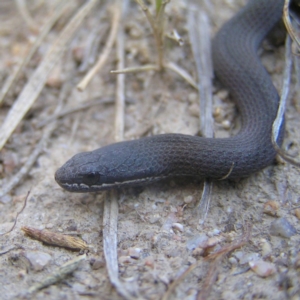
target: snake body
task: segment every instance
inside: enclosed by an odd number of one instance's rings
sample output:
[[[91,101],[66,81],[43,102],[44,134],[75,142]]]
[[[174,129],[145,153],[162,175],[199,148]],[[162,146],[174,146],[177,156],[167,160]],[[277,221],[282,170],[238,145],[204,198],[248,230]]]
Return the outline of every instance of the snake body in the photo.
[[[128,185],[142,185],[149,182],[170,177],[190,177],[220,179],[224,177],[237,178],[245,177],[264,168],[272,163],[276,154],[271,141],[272,124],[276,116],[278,105],[279,97],[268,73],[262,65],[258,56],[257,51],[263,39],[280,19],[282,15],[284,0],[250,0],[234,17],[225,24],[217,34],[213,41],[212,53],[215,73],[224,86],[228,89],[239,110],[242,122],[241,130],[236,136],[228,138],[207,138],[178,134],[165,134],[112,144],[90,152],[78,153],[57,170],[55,178],[59,185],[70,192],[91,192],[122,187]],[[283,135],[283,124],[281,134],[280,140]]]

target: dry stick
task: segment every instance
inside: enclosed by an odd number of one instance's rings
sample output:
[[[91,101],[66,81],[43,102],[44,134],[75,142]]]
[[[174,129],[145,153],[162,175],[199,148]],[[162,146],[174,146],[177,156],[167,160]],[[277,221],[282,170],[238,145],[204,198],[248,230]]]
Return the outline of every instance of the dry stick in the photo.
[[[70,2],[61,2],[57,7],[54,12],[50,19],[46,23],[42,29],[39,35],[32,46],[28,54],[20,64],[14,69],[12,74],[7,78],[1,89],[0,94],[0,104],[2,103],[9,90],[13,84],[17,79],[20,73],[25,67],[31,59],[33,55],[36,51],[53,26],[56,22],[67,9],[71,6]]]
[[[113,9],[113,18],[110,32],[105,46],[103,51],[100,55],[96,64],[86,75],[77,86],[78,90],[81,91],[85,90],[90,81],[98,71],[102,68],[104,64],[107,60],[111,51],[113,45],[116,38],[118,28],[120,21],[120,8],[119,10],[117,6],[119,1],[115,0],[115,9]]]
[[[279,138],[280,129],[284,120],[284,115],[286,104],[288,98],[289,88],[291,78],[292,64],[291,38],[287,35],[285,46],[285,65],[283,83],[282,91],[279,105],[276,118],[273,124],[272,129],[272,143],[277,152],[283,159],[292,164],[300,168],[300,163],[295,160],[287,153],[278,146],[277,142],[278,136]]]
[[[36,125],[36,128],[39,129],[43,127],[49,123],[58,119],[66,116],[66,115],[81,111],[92,107],[95,106],[106,104],[112,104],[114,100],[112,98],[106,97],[108,98],[102,98],[98,100],[91,100],[72,108],[69,108],[62,111],[60,111],[47,118]]]
[[[104,254],[106,262],[107,270],[111,284],[115,287],[117,292],[126,299],[133,299],[134,297],[125,285],[119,279],[118,259],[117,250],[117,236],[118,214],[118,194],[116,191],[106,192],[104,204],[103,229],[103,242]],[[124,81],[126,76],[122,74],[117,77],[116,105],[115,128],[115,141],[122,141],[124,134],[124,127],[125,89]],[[118,68],[124,68],[124,37],[123,26],[119,26],[119,29],[117,33],[117,52]],[[119,12],[113,12],[120,16],[120,24],[122,24],[122,15],[124,15],[125,6],[127,5],[127,1],[118,0],[115,4],[115,10],[119,10]]]
[[[204,137],[213,137],[212,101],[212,84],[211,84],[213,73],[211,56],[210,31],[210,27],[208,18],[205,11],[192,6],[189,10],[188,17],[188,25],[191,44],[194,57],[196,64],[199,84],[198,84],[200,111],[200,128]],[[212,181],[205,180],[202,196],[198,208],[200,214],[199,223],[204,223],[209,207],[213,185]]]
[[[30,192],[29,190],[27,194],[28,195],[26,195],[24,203],[22,208],[17,214],[13,225],[11,229],[8,231],[4,233],[1,233],[0,236],[6,235],[7,234],[11,232],[14,228],[17,222],[18,216],[22,213],[25,208],[27,204],[27,200],[29,196]]]
[[[34,103],[42,90],[50,72],[61,57],[65,49],[73,37],[73,36],[85,17],[92,9],[99,0],[91,0],[84,4],[79,11],[66,26],[56,41],[33,74],[9,112],[0,130],[0,150],[2,149],[6,142],[25,115]]]
[[[21,229],[25,234],[32,238],[40,241],[47,244],[65,248],[76,250],[87,250],[90,248],[89,247],[86,243],[86,242],[79,238],[64,234],[54,232],[47,230],[41,230],[31,227],[23,226]]]

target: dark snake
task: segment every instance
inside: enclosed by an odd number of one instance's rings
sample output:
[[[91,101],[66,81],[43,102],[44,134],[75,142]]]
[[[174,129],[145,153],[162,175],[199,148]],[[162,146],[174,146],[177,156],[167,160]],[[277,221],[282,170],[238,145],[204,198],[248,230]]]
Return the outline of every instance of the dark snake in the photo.
[[[228,138],[208,138],[179,134],[164,134],[111,144],[90,152],[79,153],[66,162],[55,174],[55,178],[58,184],[65,189],[72,192],[92,192],[129,186],[141,185],[166,178],[174,177],[208,178],[213,179],[245,177],[264,168],[273,162],[276,154],[271,141],[272,124],[276,116],[278,105],[279,97],[269,75],[261,63],[257,51],[262,41],[280,19],[283,11],[284,0],[251,0],[235,16],[224,25],[213,40],[212,54],[215,74],[221,82],[229,91],[238,108],[242,122],[241,130],[236,136]],[[284,128],[283,124],[278,142],[282,140]]]

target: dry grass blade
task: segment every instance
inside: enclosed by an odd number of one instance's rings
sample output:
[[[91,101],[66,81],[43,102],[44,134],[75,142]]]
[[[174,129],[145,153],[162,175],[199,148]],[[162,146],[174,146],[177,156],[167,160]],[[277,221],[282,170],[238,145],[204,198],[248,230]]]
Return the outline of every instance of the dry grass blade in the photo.
[[[41,282],[34,285],[27,291],[29,295],[58,282],[62,280],[67,276],[75,271],[78,267],[81,261],[86,260],[86,254],[79,256],[69,261],[63,265],[54,273],[47,277]]]
[[[107,269],[110,281],[120,295],[126,299],[133,299],[134,297],[125,285],[119,279],[117,245],[117,236],[118,214],[118,193],[113,191],[111,192],[107,192],[104,203],[104,211],[103,222],[104,226],[103,233],[103,246]],[[115,132],[115,137],[116,141],[122,141],[124,134],[124,120],[125,98],[125,88],[124,84],[126,75],[120,74],[117,79],[116,102]],[[124,68],[124,37],[123,26],[119,26],[119,29],[117,33],[117,50],[118,68]],[[127,1],[116,1],[115,9],[120,10],[120,12],[114,14],[120,16],[120,22],[123,18],[124,12],[128,3]]]
[[[171,62],[167,62],[169,63],[166,63],[165,67],[173,71],[183,78],[193,87],[198,90],[198,85],[188,72],[181,68],[177,65]]]
[[[283,20],[284,22],[289,35],[290,35],[293,40],[298,46],[299,49],[300,47],[300,42],[294,29],[290,18],[289,9],[290,0],[285,0],[285,2],[283,12]]]
[[[13,72],[7,79],[1,89],[0,94],[0,104],[2,103],[7,93],[13,84],[17,79],[20,73],[25,67],[31,59],[33,55],[36,51],[53,26],[56,22],[67,9],[72,5],[74,5],[70,2],[63,2],[58,5],[50,19],[48,20],[42,29],[39,35],[32,46],[28,54],[20,64],[15,68]]]
[[[24,0],[15,0],[15,2],[20,14],[27,25],[33,32],[38,32],[38,25],[32,18],[29,13],[27,8],[26,1]]]
[[[125,299],[136,299],[125,287],[122,283],[119,278],[118,260],[117,253],[117,235],[118,213],[118,208],[117,195],[116,191],[106,192],[106,198],[104,202],[103,229],[103,246],[107,269],[108,275],[111,283],[116,289],[119,294]]]
[[[9,112],[3,124],[0,129],[0,150],[2,149],[6,142],[25,115],[34,103],[42,90],[49,74],[52,69],[61,57],[64,51],[71,40],[74,34],[82,22],[84,18],[92,9],[99,0],[91,0],[81,7],[81,8],[66,26],[56,41],[33,74]]]
[[[146,65],[135,67],[125,68],[118,70],[114,70],[110,71],[110,73],[115,74],[135,73],[140,72],[149,71],[153,71],[151,70],[157,71],[159,70],[157,66],[149,64],[150,65]]]
[[[213,137],[212,99],[212,83],[213,71],[211,53],[210,34],[210,29],[209,20],[204,10],[200,9],[197,7],[191,6],[189,10],[188,19],[189,34],[194,58],[196,63],[198,78],[199,104],[200,106],[200,129],[204,137],[210,138]],[[199,222],[203,224],[208,212],[212,193],[213,183],[214,182],[205,180],[201,199],[198,206],[199,218]]]
[[[283,79],[283,85],[277,115],[272,127],[272,141],[273,145],[277,152],[283,159],[292,164],[300,168],[300,162],[297,161],[287,153],[278,146],[277,141],[280,131],[280,129],[284,120],[284,115],[286,104],[288,98],[290,82],[291,82],[292,62],[291,37],[287,36],[285,46],[285,67]]]
[[[119,24],[120,23],[121,11],[119,7],[121,5],[118,0],[116,0],[115,3],[113,11],[113,15],[111,29],[108,38],[103,51],[100,55],[97,62],[94,67],[90,70],[77,86],[78,90],[82,91],[86,88],[90,81],[94,76],[102,67],[108,58],[111,51],[113,45],[115,41]]]

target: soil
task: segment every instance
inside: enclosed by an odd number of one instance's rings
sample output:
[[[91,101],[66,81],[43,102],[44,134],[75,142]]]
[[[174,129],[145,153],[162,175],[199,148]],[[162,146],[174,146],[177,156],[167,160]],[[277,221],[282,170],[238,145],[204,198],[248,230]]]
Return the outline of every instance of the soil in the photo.
[[[161,299],[175,282],[175,287],[168,299],[197,299],[197,293],[208,293],[200,299],[300,299],[299,210],[300,192],[299,169],[279,158],[275,163],[260,172],[240,181],[215,181],[205,222],[199,222],[201,212],[198,207],[203,187],[202,181],[170,181],[158,183],[142,188],[123,190],[118,193],[119,210],[118,221],[118,256],[119,278],[140,299]],[[28,189],[30,194],[25,208],[18,217],[16,225],[10,233],[0,236],[0,299],[16,299],[25,297],[30,287],[56,272],[60,266],[79,255],[79,251],[49,245],[25,236],[21,228],[25,226],[82,238],[89,246],[87,257],[74,272],[57,282],[27,297],[31,299],[123,299],[110,282],[103,253],[103,204],[106,193],[92,194],[75,194],[64,191],[54,180],[54,172],[76,153],[93,150],[115,141],[115,109],[116,75],[109,72],[117,68],[116,47],[113,48],[101,71],[97,73],[84,92],[80,92],[75,88],[87,71],[81,65],[90,42],[97,37],[96,58],[105,45],[112,19],[111,1],[102,1],[87,17],[51,74],[38,99],[0,153],[0,189],[5,187],[26,161],[41,137],[44,127],[37,126],[52,115],[60,97],[64,103],[62,110],[75,108],[91,99],[103,100],[103,104],[68,114],[56,120],[56,127],[38,159],[29,172],[10,193],[0,199],[0,234],[10,229],[23,205]],[[172,71],[167,70],[161,74],[153,71],[128,74],[125,80],[125,94],[126,98],[124,139],[128,140],[145,135],[174,132],[195,135],[199,132],[198,93],[191,85]],[[16,64],[24,58],[38,33],[29,29],[16,7],[16,1],[5,0],[0,3],[0,80],[2,86]],[[149,24],[135,1],[128,4],[126,17],[123,22],[125,42],[125,67],[139,66],[156,62],[155,44]],[[188,3],[182,0],[173,0],[166,7],[166,33],[176,29],[184,42],[182,46],[167,38],[165,44],[165,57],[185,70],[195,79],[197,73],[188,35],[187,18]],[[74,0],[73,11],[68,11],[55,25],[5,99],[0,110],[0,124],[2,124],[10,108],[31,75],[70,18],[84,2]],[[215,121],[214,130],[216,137],[225,137],[235,133],[239,124],[238,114],[226,90],[215,80],[213,103]],[[296,83],[292,83],[286,113],[286,130],[284,146],[299,159],[300,122]],[[284,46],[275,46],[267,42],[262,46],[261,57],[275,85],[280,91],[284,66]],[[245,3],[240,0],[207,1],[207,13],[211,21],[212,35]],[[56,1],[36,1],[28,1],[28,9],[39,29],[46,22],[53,11]],[[242,239],[247,241],[232,251],[225,251]],[[207,258],[221,249],[226,255]],[[146,1],[153,14],[153,1]],[[294,234],[284,236],[288,230]],[[262,274],[258,273],[257,268],[262,268]]]

